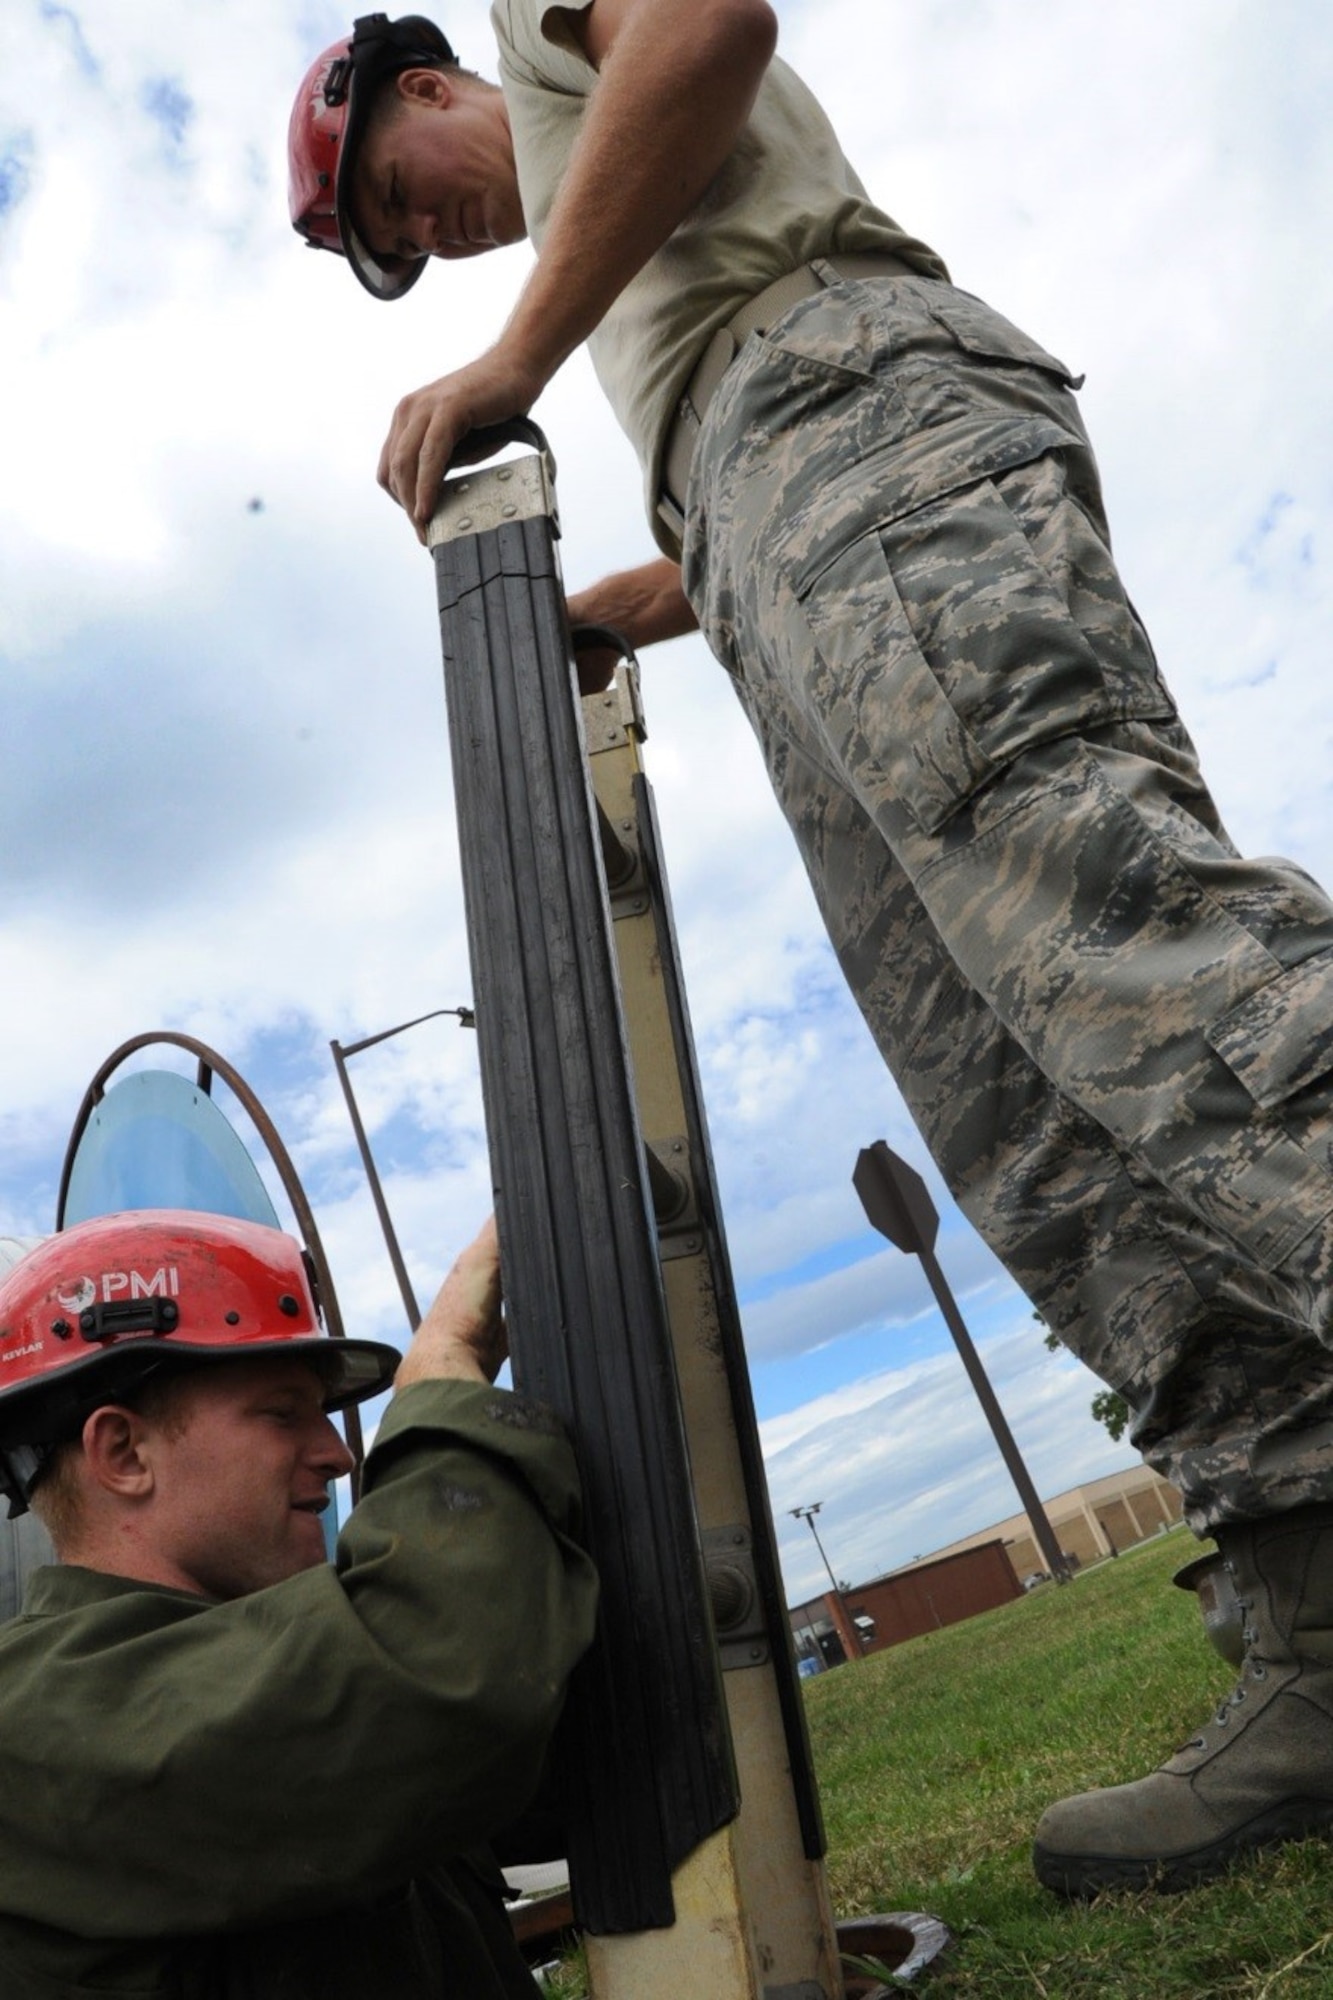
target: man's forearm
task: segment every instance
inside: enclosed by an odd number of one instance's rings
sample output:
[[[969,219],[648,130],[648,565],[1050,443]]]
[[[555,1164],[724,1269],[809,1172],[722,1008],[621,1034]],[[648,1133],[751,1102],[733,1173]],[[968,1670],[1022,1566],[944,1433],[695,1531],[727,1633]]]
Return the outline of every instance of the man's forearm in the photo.
[[[598,0],[575,24],[586,53],[599,71],[580,134],[548,221],[538,261],[500,342],[521,350],[546,381],[595,328],[619,294],[697,203],[732,150],[748,116],[776,43],[776,19],[766,0]]]
[[[679,566],[666,557],[608,576],[568,599],[567,607],[570,625],[589,624],[609,626],[621,634],[635,650],[654,643],[680,636],[697,629],[697,621],[681,586]]]
[[[395,1390],[417,1381],[446,1379],[485,1383],[493,1381],[506,1353],[500,1310],[501,1292],[496,1230],[492,1218],[456,1261],[419,1326],[395,1377]]]

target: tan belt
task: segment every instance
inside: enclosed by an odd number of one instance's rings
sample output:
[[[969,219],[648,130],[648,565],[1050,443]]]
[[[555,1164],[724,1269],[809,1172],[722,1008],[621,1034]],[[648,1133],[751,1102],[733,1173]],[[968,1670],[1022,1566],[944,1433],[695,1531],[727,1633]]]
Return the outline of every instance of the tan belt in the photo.
[[[668,433],[663,452],[658,513],[678,538],[684,526],[683,505],[694,447],[708,404],[747,336],[771,327],[792,305],[826,287],[831,280],[820,273],[828,270],[839,280],[852,281],[877,276],[922,276],[902,259],[887,253],[852,253],[821,258],[797,268],[746,301],[736,314],[713,334],[689,380]]]

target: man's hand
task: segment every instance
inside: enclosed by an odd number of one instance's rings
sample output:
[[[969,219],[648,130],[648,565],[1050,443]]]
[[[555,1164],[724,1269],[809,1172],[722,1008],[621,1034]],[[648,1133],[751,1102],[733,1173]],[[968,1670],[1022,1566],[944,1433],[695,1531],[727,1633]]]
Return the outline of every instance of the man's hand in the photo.
[[[458,1258],[417,1331],[395,1377],[395,1390],[425,1379],[453,1379],[492,1383],[508,1353],[501,1311],[501,1289],[498,1240],[493,1216]]]
[[[378,483],[408,512],[423,544],[446,469],[468,432],[526,414],[547,380],[538,368],[515,360],[500,344],[467,366],[406,396],[397,406],[378,464]],[[467,463],[465,445],[459,463]]]

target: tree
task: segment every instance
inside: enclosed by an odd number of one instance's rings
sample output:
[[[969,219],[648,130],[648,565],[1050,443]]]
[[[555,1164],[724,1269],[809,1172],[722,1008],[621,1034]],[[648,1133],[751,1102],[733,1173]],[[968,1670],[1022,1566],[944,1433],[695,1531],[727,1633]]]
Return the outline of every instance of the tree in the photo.
[[[1102,1389],[1093,1397],[1090,1407],[1092,1417],[1103,1424],[1112,1440],[1118,1442],[1126,1431],[1130,1420],[1131,1413],[1125,1398],[1117,1392]]]

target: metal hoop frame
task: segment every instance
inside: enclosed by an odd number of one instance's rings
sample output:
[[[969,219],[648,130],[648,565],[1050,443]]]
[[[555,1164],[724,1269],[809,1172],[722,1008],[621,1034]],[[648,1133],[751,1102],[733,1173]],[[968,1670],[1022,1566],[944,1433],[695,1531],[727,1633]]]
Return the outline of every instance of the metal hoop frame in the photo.
[[[101,1065],[87,1088],[73,1127],[64,1160],[57,1203],[56,1230],[62,1229],[74,1159],[90,1118],[105,1095],[108,1079],[134,1054],[159,1044],[184,1050],[197,1059],[197,1086],[211,1099],[213,1077],[218,1075],[243,1107],[267,1149],[294,1215],[300,1236],[314,1266],[320,1299],[329,1336],[338,1340],[346,1337],[332,1276],[312,1210],[289,1153],[260,1099],[234,1067],[204,1042],[178,1031],[158,1030],[145,1032],[122,1043]],[[357,1462],[351,1476],[353,1498],[358,1497],[364,1448],[359,1412],[354,1404],[343,1411],[348,1446]]]

